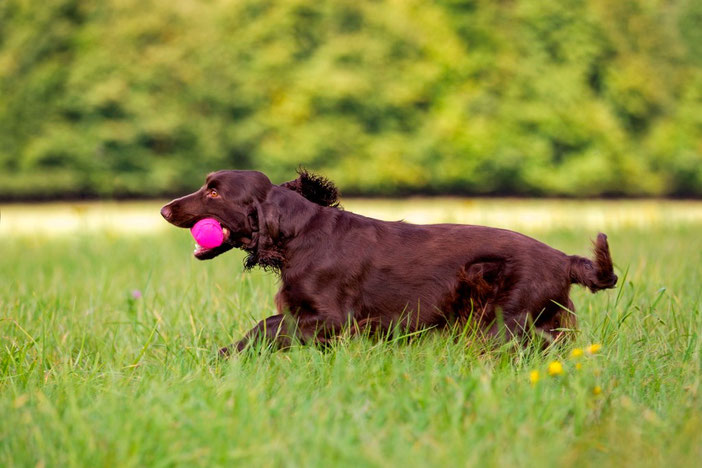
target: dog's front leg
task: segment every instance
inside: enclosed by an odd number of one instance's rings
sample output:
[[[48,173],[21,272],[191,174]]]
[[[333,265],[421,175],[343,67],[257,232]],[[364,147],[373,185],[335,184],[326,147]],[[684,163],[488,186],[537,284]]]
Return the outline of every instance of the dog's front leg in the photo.
[[[278,347],[285,348],[290,346],[291,342],[291,337],[287,334],[286,319],[284,314],[278,314],[261,321],[252,329],[236,344],[219,349],[220,356],[227,357],[234,351],[239,352],[243,351],[248,345],[260,340],[268,342],[276,343]]]
[[[337,333],[340,327],[332,326],[314,315],[293,316],[289,314],[278,314],[261,321],[252,329],[235,345],[220,349],[219,354],[224,357],[229,356],[233,350],[240,352],[258,341],[272,344],[276,349],[286,349],[290,347],[295,339],[303,343],[312,342],[325,342]]]

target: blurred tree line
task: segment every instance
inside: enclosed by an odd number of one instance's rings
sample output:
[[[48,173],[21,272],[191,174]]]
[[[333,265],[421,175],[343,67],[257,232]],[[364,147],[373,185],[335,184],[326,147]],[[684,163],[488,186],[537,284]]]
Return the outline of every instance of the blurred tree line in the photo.
[[[150,196],[181,192],[199,186],[208,171],[221,168],[260,169],[277,181],[287,180],[299,164],[331,176],[347,194],[450,193],[590,196],[595,195],[702,195],[702,1],[698,0],[376,0],[170,0],[3,0],[0,4],[0,197],[107,196]]]

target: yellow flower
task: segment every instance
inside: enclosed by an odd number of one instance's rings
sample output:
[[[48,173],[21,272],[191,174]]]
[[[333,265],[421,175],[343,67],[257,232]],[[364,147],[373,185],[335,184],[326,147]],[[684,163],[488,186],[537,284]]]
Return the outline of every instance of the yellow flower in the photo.
[[[575,365],[575,369],[577,370],[581,370],[582,368],[582,364],[580,363],[576,363]]]
[[[588,354],[595,354],[601,350],[602,346],[601,344],[592,344],[587,347],[586,350]]]
[[[547,370],[549,375],[553,377],[563,374],[563,367],[560,361],[553,361],[548,364],[548,366]]]
[[[540,378],[540,374],[538,370],[534,370],[530,372],[529,378],[532,385],[534,385],[538,382]]]
[[[602,388],[598,385],[596,385],[592,390],[593,395],[600,395],[602,392]]]
[[[582,356],[583,354],[583,350],[580,348],[574,348],[571,352],[570,354],[571,358],[578,358]]]

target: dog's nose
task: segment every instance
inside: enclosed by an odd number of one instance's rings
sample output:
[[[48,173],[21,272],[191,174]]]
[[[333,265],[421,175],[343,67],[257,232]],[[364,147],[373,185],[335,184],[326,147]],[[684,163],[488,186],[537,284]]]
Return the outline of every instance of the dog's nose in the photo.
[[[165,205],[165,206],[161,208],[160,212],[164,219],[167,219],[165,220],[169,221],[172,215],[172,211],[169,205]]]

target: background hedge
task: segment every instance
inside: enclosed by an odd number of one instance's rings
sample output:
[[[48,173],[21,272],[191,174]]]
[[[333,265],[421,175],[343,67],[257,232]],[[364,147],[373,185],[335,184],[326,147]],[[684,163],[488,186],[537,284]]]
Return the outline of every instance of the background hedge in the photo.
[[[299,163],[333,177],[347,194],[450,193],[590,196],[597,195],[702,195],[702,3],[698,0],[473,0],[413,1],[111,0],[5,0],[0,3],[0,198],[75,196],[157,196],[198,187],[207,171],[222,168],[254,168],[267,172],[275,182],[288,179]]]

